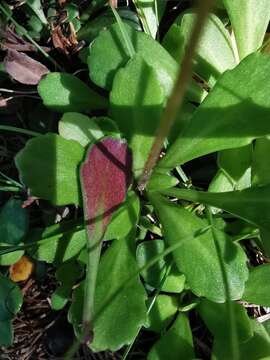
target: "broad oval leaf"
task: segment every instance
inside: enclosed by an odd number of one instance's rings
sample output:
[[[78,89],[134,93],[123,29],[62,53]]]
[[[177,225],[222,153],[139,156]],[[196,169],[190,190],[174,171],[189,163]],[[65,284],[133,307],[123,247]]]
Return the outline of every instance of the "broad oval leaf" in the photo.
[[[71,112],[66,112],[62,117],[58,124],[59,134],[64,138],[70,140],[74,140],[80,143],[84,147],[88,145],[103,137],[104,135],[100,128],[95,120],[97,118],[90,118],[87,116],[79,113]]]
[[[13,318],[19,310],[22,304],[23,299],[22,294],[20,289],[16,284],[6,277],[0,274],[0,321],[5,321]]]
[[[245,291],[242,297],[245,301],[263,306],[270,307],[270,281],[269,283],[270,275],[270,264],[264,264],[251,269],[248,281],[246,283]]]
[[[270,106],[270,99],[267,94],[270,92],[270,82],[264,75],[270,72],[270,60],[268,56],[258,53],[249,56],[245,59],[236,67],[232,70],[225,72],[217,82],[213,89],[204,101],[198,108],[194,115],[179,137],[172,145],[165,156],[158,165],[159,170],[167,171],[178,165],[207,154],[226,149],[236,148],[250,144],[254,139],[262,137],[270,133],[270,124],[269,120]]]
[[[138,276],[134,277],[138,268],[135,259],[135,240],[133,232],[127,237],[113,242],[111,246],[102,257],[99,268],[95,298],[95,307],[94,338],[90,348],[96,351],[110,350],[115,351],[124,345],[131,343],[140,328],[147,324],[146,294]],[[75,290],[73,297],[73,302],[69,312],[69,321],[73,324],[76,334],[80,334],[82,318],[83,290],[83,283],[79,288]]]
[[[88,58],[88,64],[90,72],[90,77],[94,83],[111,91],[114,76],[118,70],[126,64],[130,57],[120,30],[118,24],[114,24],[107,30],[101,32],[90,47],[90,54]],[[125,32],[130,38],[136,52],[140,52],[147,64],[155,69],[159,82],[163,89],[166,96],[169,96],[178,72],[178,64],[161,45],[146,34],[135,30],[125,23]],[[199,102],[201,102],[203,96],[203,92],[195,82],[192,82],[187,95],[189,99]]]
[[[91,146],[84,162],[81,167],[81,181],[83,193],[85,218],[89,239],[91,240],[94,232],[99,232],[103,235],[110,221],[112,214],[125,199],[127,190],[131,181],[131,154],[125,141],[108,137]]]
[[[153,67],[149,66],[139,54],[138,54],[130,60],[125,67],[119,70],[114,78],[112,90],[110,96],[110,108],[112,117],[118,125],[120,130],[128,141],[129,145],[132,149],[133,161],[133,168],[135,176],[139,176],[143,169],[149,152],[153,143],[155,135],[159,122],[165,98],[162,89],[159,84],[156,74]]]
[[[67,140],[56,134],[46,134],[34,138],[28,141],[26,145],[16,156],[15,161],[23,183],[30,188],[31,195],[36,196],[49,201],[56,205],[75,204],[80,204],[80,195],[78,175],[78,167],[83,159],[84,153],[84,148],[78,142],[71,140]]]
[[[59,112],[89,112],[93,110],[106,109],[108,104],[107,99],[103,97],[87,86],[86,84],[76,77],[67,73],[62,73],[54,72],[49,74],[39,82],[38,89],[39,94],[42,99],[45,106]]]
[[[220,265],[220,257],[217,250],[216,244],[211,231],[201,232],[206,227],[207,223],[182,207],[167,200],[159,195],[154,195],[149,195],[150,200],[153,205],[162,225],[165,239],[170,246],[180,244],[182,245],[172,252],[178,268],[186,276],[187,282],[193,292],[198,296],[203,296],[214,302],[226,302],[226,296],[225,286]],[[240,299],[244,291],[244,284],[248,277],[248,271],[246,263],[246,256],[243,250],[238,244],[234,244],[230,238],[222,231],[216,229],[218,247],[219,247],[227,276],[229,290],[231,299]]]
[[[28,211],[22,207],[23,203],[20,199],[10,198],[3,206],[0,211],[0,241],[7,244],[13,245],[17,245],[22,241],[28,230],[29,224],[29,220]]]
[[[215,14],[210,14],[204,28],[202,36],[198,47],[196,51],[195,64],[194,71],[198,74],[212,86],[221,74],[225,71],[232,68],[236,65],[233,48],[229,34],[227,30],[219,18]],[[164,37],[163,44],[176,61],[178,61],[182,58],[190,37],[196,15],[193,10],[188,10],[179,16]]]

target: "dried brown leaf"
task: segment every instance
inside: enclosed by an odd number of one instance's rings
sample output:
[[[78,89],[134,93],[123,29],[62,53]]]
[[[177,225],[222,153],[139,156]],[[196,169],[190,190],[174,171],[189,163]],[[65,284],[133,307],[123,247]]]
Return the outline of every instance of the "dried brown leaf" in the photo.
[[[18,51],[9,49],[7,54],[4,60],[4,66],[6,71],[12,78],[21,83],[29,85],[37,85],[43,76],[49,72],[46,66],[37,61],[33,59],[27,55]]]

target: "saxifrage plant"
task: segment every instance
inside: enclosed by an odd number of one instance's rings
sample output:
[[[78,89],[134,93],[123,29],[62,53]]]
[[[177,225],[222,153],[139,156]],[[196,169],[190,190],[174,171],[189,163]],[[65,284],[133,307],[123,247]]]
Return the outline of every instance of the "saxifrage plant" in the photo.
[[[269,118],[270,112],[270,57],[261,50],[270,15],[269,1],[237,0],[224,0],[222,7],[229,21],[212,13],[207,19],[193,63],[196,76],[202,82],[191,80],[184,100],[170,132],[163,143],[163,155],[152,172],[146,174],[145,167],[160,128],[160,121],[178,75],[179,62],[185,57],[196,16],[192,9],[181,14],[165,35],[161,45],[155,38],[157,19],[137,3],[145,32],[140,32],[120,20],[97,35],[89,45],[87,61],[91,82],[109,92],[108,97],[102,95],[71,74],[51,72],[39,82],[38,91],[45,105],[53,110],[64,113],[59,123],[59,134],[50,133],[31,138],[15,158],[21,179],[32,195],[49,201],[56,206],[69,205],[84,206],[84,216],[43,229],[37,240],[36,231],[31,230],[24,245],[4,246],[1,262],[13,251],[26,249],[34,258],[52,263],[57,267],[57,278],[61,284],[52,296],[52,309],[60,310],[70,301],[68,316],[79,341],[85,341],[93,351],[116,350],[133,342],[141,328],[158,332],[161,336],[148,353],[148,359],[191,359],[196,357],[188,314],[196,312],[213,335],[212,359],[266,359],[270,353],[269,327],[249,318],[243,304],[247,302],[270,307],[270,266],[266,264],[251,268],[245,252],[245,242],[253,240],[266,256],[270,256],[270,184],[268,159],[270,126]],[[207,192],[192,185],[180,166],[213,153],[217,155],[217,172],[211,180]],[[137,188],[145,174],[147,185]],[[101,110],[102,117],[92,115]]]

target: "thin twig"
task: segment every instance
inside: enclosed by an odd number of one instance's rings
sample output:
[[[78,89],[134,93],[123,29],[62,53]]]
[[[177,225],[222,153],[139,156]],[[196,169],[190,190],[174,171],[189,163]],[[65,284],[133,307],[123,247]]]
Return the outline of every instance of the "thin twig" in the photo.
[[[192,72],[192,61],[205,23],[209,12],[213,4],[213,0],[200,0],[199,2],[197,16],[188,44],[179,73],[178,77],[176,81],[171,95],[168,100],[167,105],[161,117],[160,125],[157,131],[156,136],[144,168],[144,170],[138,183],[138,188],[141,192],[144,190],[148,181],[157,162],[165,140],[169,133],[175,120],[178,110],[182,104],[183,100]]]

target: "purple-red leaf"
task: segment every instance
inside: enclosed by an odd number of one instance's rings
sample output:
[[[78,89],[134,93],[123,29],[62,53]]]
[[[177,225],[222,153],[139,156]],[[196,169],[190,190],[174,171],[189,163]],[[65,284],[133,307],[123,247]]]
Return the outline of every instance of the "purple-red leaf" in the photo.
[[[46,66],[35,60],[23,53],[10,49],[7,54],[4,60],[4,66],[6,71],[12,78],[21,83],[29,85],[37,85],[43,76],[49,72]]]
[[[106,138],[90,147],[87,157],[81,168],[81,179],[84,201],[85,219],[87,224],[89,236],[95,229],[95,223],[102,220],[102,231],[105,231],[108,224],[113,213],[120,204],[124,201],[129,184],[131,180],[131,155],[126,143],[122,140],[111,138]]]
[[[86,159],[81,168],[81,183],[84,202],[84,213],[88,237],[87,245],[88,259],[88,263],[86,276],[83,318],[83,341],[88,342],[92,341],[93,335],[94,300],[97,274],[101,249],[102,239],[113,213],[122,202],[124,201],[128,187],[131,181],[131,154],[125,141],[107,137],[90,147]]]

